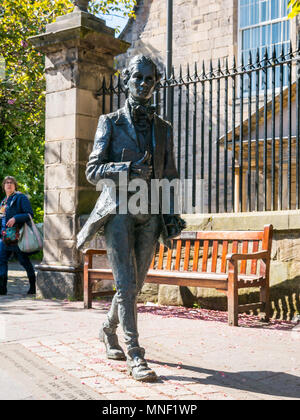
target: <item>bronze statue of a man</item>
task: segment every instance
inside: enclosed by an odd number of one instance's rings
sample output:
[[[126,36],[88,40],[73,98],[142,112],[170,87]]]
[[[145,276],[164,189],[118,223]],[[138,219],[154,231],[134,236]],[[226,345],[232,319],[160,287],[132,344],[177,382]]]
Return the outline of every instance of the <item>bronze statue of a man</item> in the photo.
[[[123,328],[127,350],[127,360],[128,370],[134,379],[141,381],[153,381],[157,378],[155,372],[149,368],[144,358],[145,350],[139,346],[137,324],[137,296],[142,287],[160,235],[167,245],[169,238],[178,234],[184,227],[184,222],[173,212],[172,205],[169,214],[151,214],[150,205],[146,211],[135,214],[129,212],[125,214],[118,211],[120,204],[118,197],[112,195],[109,188],[104,188],[89,219],[77,237],[79,249],[100,230],[104,230],[108,257],[113,273],[117,292],[114,297],[106,320],[100,330],[100,339],[104,342],[108,359],[125,360],[126,356],[119,344],[116,332],[119,322]],[[133,179],[143,179],[149,186],[152,179],[160,180],[165,179],[170,181],[179,177],[174,162],[172,130],[171,125],[156,115],[151,104],[152,94],[160,79],[159,71],[151,58],[139,55],[133,58],[123,73],[125,86],[129,91],[129,97],[124,107],[116,112],[100,117],[95,137],[94,147],[87,164],[86,175],[89,182],[96,185],[103,180],[114,181],[118,187],[121,173],[129,182]]]

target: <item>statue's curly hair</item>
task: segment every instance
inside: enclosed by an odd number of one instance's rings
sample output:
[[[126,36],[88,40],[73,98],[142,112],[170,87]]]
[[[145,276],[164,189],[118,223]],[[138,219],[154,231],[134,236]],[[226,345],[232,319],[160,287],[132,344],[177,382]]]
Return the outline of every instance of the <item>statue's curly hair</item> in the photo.
[[[140,54],[142,55],[137,55],[135,56],[131,59],[127,68],[123,70],[122,74],[125,87],[127,87],[128,82],[132,73],[134,66],[135,66],[140,63],[151,65],[153,66],[155,70],[155,76],[157,85],[160,81],[162,77],[162,75],[159,71],[157,66],[151,57],[147,56]]]

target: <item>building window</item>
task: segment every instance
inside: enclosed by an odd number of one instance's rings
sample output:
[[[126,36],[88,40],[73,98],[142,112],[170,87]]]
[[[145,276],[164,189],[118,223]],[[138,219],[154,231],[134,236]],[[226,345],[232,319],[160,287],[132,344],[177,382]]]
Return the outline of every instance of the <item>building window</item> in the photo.
[[[290,22],[287,17],[288,13],[288,6],[289,0],[239,0],[239,61],[243,54],[244,64],[247,65],[249,58],[249,51],[252,55],[252,62],[255,63],[256,59],[257,49],[259,49],[260,61],[262,61],[264,57],[267,48],[269,60],[272,57],[274,45],[275,47],[277,59],[281,54],[283,48],[284,55],[288,54],[290,42]],[[278,89],[280,85],[280,75],[279,68],[277,66],[275,76],[275,85]],[[266,80],[264,73],[260,72],[260,90],[264,90]],[[283,74],[283,84],[285,87],[288,83],[287,69],[284,65]],[[271,68],[267,73],[267,80],[271,81]],[[252,72],[252,81],[255,82],[255,74]],[[245,85],[245,92],[247,95],[247,85]],[[269,81],[268,86],[269,91],[271,86]]]
[[[260,57],[262,60],[267,46],[269,58],[272,56],[273,46],[275,45],[277,56],[280,55],[283,45],[285,54],[287,53],[289,47],[290,37],[290,23],[287,18],[288,10],[288,4],[289,0],[239,0],[239,35],[240,57],[242,53],[246,64],[251,50],[254,61],[256,58],[257,47],[260,51]]]

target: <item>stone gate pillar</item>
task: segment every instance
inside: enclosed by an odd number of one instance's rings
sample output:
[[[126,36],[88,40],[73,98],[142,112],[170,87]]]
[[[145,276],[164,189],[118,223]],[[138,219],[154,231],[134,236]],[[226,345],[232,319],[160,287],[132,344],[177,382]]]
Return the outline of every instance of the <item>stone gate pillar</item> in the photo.
[[[113,71],[114,57],[125,52],[130,45],[115,38],[113,29],[107,27],[104,21],[76,7],[74,12],[58,18],[55,22],[47,25],[45,33],[30,38],[30,42],[45,55],[46,89],[46,131],[45,154],[45,205],[44,228],[44,258],[38,269],[38,295],[47,298],[78,298],[82,290],[82,254],[76,250],[76,236],[79,230],[79,215],[90,213],[95,203],[98,194],[93,186],[86,181],[85,168],[88,156],[92,149],[98,118],[100,114],[100,102],[95,93],[100,89],[103,76],[110,76]]]

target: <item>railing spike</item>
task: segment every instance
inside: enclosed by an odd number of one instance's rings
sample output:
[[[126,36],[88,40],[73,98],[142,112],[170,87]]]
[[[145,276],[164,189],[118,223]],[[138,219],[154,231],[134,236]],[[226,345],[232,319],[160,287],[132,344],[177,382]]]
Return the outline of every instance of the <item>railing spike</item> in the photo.
[[[212,59],[210,59],[210,77],[212,77],[213,73],[213,66]]]
[[[260,60],[260,52],[259,48],[257,48],[256,57],[256,64],[259,64]]]
[[[276,49],[275,45],[273,46],[272,57],[273,63],[275,63],[277,58]]]
[[[252,53],[253,52],[249,51],[248,64],[250,66],[252,66]]]
[[[228,56],[227,58],[226,56],[225,63],[225,72],[227,76],[229,73]]]

